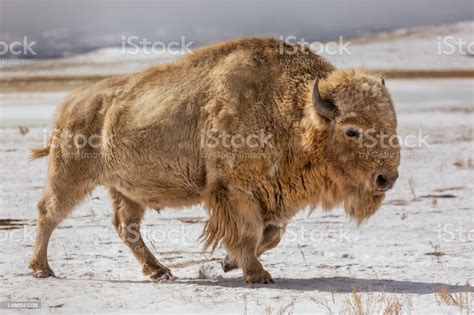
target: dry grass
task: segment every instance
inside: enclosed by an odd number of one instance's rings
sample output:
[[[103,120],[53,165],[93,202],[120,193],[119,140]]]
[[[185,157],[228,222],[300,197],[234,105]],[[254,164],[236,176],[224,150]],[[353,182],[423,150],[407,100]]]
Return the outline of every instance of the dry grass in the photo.
[[[471,285],[466,281],[464,292],[453,293],[449,293],[446,288],[435,288],[435,298],[438,304],[438,305],[442,305],[457,306],[461,314],[469,314],[472,307],[472,294],[470,293]]]
[[[7,219],[0,219],[0,230],[9,230],[22,228],[26,225],[30,225],[32,224],[28,224],[25,220],[13,219],[9,219],[5,218]]]
[[[70,260],[72,259],[70,255],[69,254],[69,253],[64,244],[62,244],[62,246],[64,250],[65,254],[63,258],[63,260]]]
[[[330,305],[330,301],[329,301],[326,299],[316,299],[312,297],[309,298],[312,300],[317,304],[323,307],[327,313],[331,315],[334,314]],[[333,298],[332,303],[335,303],[334,299]]]
[[[418,198],[435,198],[433,199],[439,198],[448,199],[457,198],[457,196],[452,194],[426,194],[428,195],[423,195]]]
[[[25,135],[29,133],[29,129],[28,127],[19,125],[18,127],[19,129],[20,134],[24,136]]]
[[[463,133],[460,138],[460,140],[465,142],[469,142],[473,140],[474,140],[474,129],[469,129],[468,131],[464,132]]]
[[[446,253],[442,251],[441,252],[441,248],[439,244],[433,244],[431,243],[433,250],[432,252],[428,252],[424,254],[426,255],[435,257],[437,262],[441,262],[440,257],[441,257],[447,254]]]
[[[467,169],[474,169],[474,163],[472,159],[470,158],[466,160],[457,160],[452,164],[458,169],[462,169],[460,170]]]
[[[267,315],[274,315],[272,314],[279,315],[287,315],[293,314],[294,302],[294,300],[286,305],[282,305],[280,308],[275,310],[275,312],[273,312],[272,306],[267,306],[264,313]],[[245,296],[244,298],[244,314],[248,314],[247,305],[247,301]]]
[[[413,178],[409,178],[408,182],[411,193],[413,197],[412,200],[413,201],[417,200],[416,189],[415,191],[416,184],[414,179]]]
[[[462,190],[466,188],[462,186],[454,186],[456,187],[451,187],[435,189],[434,191],[438,193],[442,193],[447,191],[451,191]]]
[[[298,242],[297,245],[299,251],[302,256],[305,266],[308,267],[308,265],[306,259],[306,258],[302,249],[302,248]]]
[[[4,78],[0,79],[0,92],[39,92],[62,91],[69,91],[84,86],[93,84],[101,80],[113,77],[116,75],[69,75],[57,76],[52,75],[48,76],[40,76],[20,77]],[[383,73],[385,78],[400,79],[428,79],[451,78],[474,78],[474,70],[429,70],[425,71],[415,70],[373,70],[374,73]]]
[[[383,293],[373,294],[367,294],[363,297],[358,290],[354,288],[351,295],[344,302],[340,314],[347,315],[351,314],[360,315],[380,314],[389,315],[397,315],[405,313],[411,313],[412,304],[411,299],[406,295],[404,299],[400,299],[398,296],[388,297]]]
[[[385,77],[395,79],[429,79],[452,78],[470,78],[474,75],[474,71],[470,70],[397,70],[382,70],[385,76]]]
[[[328,314],[355,315],[368,315],[377,314],[392,315],[411,314],[413,309],[413,301],[409,295],[394,295],[388,296],[384,293],[373,293],[361,294],[357,288],[353,288],[352,294],[345,298],[339,312],[333,310],[336,304],[334,297],[332,299],[317,299],[311,298],[315,303],[323,307],[324,311]],[[436,301],[439,306],[443,305],[454,306],[458,307],[459,313],[469,315],[474,305],[472,304],[473,298],[472,288],[467,281],[463,292],[453,293],[448,292],[447,288],[442,287],[434,288],[434,294]]]
[[[339,312],[342,315],[367,315],[378,314],[391,315],[410,314],[413,308],[413,304],[410,296],[406,295],[400,296],[386,296],[385,293],[373,293],[361,294],[357,288],[353,288],[352,294],[345,299]],[[331,308],[331,301],[326,299],[319,299],[321,300],[311,299],[316,303],[324,308],[327,314],[334,314],[338,313]],[[334,297],[332,303],[335,304]]]
[[[99,76],[93,75],[87,76],[76,75],[78,76],[38,76],[10,78],[4,78],[0,79],[0,92],[41,92],[64,91],[71,91],[77,88],[93,84],[101,80],[108,78],[113,76]]]

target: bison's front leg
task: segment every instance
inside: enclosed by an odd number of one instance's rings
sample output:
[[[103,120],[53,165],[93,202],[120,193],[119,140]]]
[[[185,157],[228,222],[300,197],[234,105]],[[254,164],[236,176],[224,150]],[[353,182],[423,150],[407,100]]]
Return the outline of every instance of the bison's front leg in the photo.
[[[243,238],[241,243],[237,246],[229,249],[229,256],[231,260],[237,261],[238,266],[242,269],[244,281],[248,283],[273,283],[271,275],[265,270],[260,262],[257,257],[256,252],[256,247],[255,238]]]
[[[113,222],[119,235],[124,242],[131,250],[134,255],[142,266],[143,273],[148,276],[153,280],[173,280],[174,278],[169,269],[164,266],[154,257],[145,244],[140,233],[140,222],[144,214],[145,208],[139,204],[131,200],[116,190],[112,188],[109,191],[112,199],[114,211]]]
[[[274,225],[267,225],[263,232],[263,237],[257,249],[257,257],[259,257],[265,252],[276,247],[279,243],[286,227],[282,227]],[[236,262],[232,261],[229,256],[226,256],[222,262],[222,267],[225,273],[226,272],[239,268]]]
[[[205,232],[207,239],[216,242],[222,240],[229,254],[229,260],[236,263],[242,270],[244,279],[247,283],[269,283],[273,282],[271,276],[263,267],[258,258],[258,248],[263,236],[264,225],[260,209],[257,202],[252,196],[244,190],[234,188],[230,188],[222,184],[218,184],[207,199],[206,204],[209,209],[210,217]]]

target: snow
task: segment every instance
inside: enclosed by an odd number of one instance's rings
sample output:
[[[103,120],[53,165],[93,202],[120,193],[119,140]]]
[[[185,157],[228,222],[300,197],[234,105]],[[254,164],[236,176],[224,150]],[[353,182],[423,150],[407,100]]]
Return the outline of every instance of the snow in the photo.
[[[18,226],[0,225],[0,301],[38,301],[43,304],[38,313],[107,313],[154,312],[179,313],[209,312],[258,314],[265,313],[350,313],[350,303],[354,303],[353,288],[360,292],[363,308],[371,307],[375,314],[383,312],[390,299],[398,298],[406,314],[459,314],[459,306],[443,304],[434,292],[443,286],[452,294],[466,295],[470,301],[463,311],[474,310],[472,289],[464,294],[466,280],[473,284],[474,272],[474,180],[473,151],[474,104],[472,80],[386,80],[397,108],[400,135],[416,134],[418,129],[429,135],[427,147],[403,149],[399,180],[379,211],[365,224],[359,227],[347,218],[341,208],[328,213],[318,209],[311,214],[303,211],[293,219],[280,245],[262,257],[262,262],[275,279],[275,285],[247,285],[241,280],[241,271],[222,272],[219,261],[225,253],[219,248],[213,253],[203,253],[198,239],[206,219],[205,211],[199,206],[179,210],[165,209],[159,214],[154,211],[147,212],[143,224],[144,238],[158,258],[173,271],[178,281],[166,283],[153,283],[142,275],[138,263],[117,235],[111,224],[111,205],[103,188],[95,190],[53,234],[49,252],[50,264],[58,278],[36,279],[30,276],[27,266],[35,236],[35,206],[44,185],[46,173],[46,159],[28,163],[27,158],[30,149],[41,144],[55,108],[65,93],[32,93],[0,94],[1,124],[0,134],[1,162],[0,176],[1,188],[0,219],[19,219]],[[30,128],[29,133],[22,136],[17,128],[19,124]],[[425,196],[452,194],[453,198],[434,198]]]
[[[369,69],[386,70],[461,70],[474,69],[474,22],[470,21],[448,25],[417,27],[369,35],[351,40],[348,46],[349,53],[345,53],[341,55],[335,55],[322,54],[337,66],[343,68],[357,67],[363,65]],[[457,45],[458,41],[465,44]]]

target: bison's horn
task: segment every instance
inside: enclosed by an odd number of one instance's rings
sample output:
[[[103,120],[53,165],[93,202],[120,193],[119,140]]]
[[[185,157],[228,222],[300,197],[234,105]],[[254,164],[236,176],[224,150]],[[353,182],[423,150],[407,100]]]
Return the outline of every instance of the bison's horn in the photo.
[[[332,120],[335,116],[337,112],[337,109],[335,105],[331,102],[327,100],[322,99],[319,93],[319,81],[317,78],[314,82],[313,88],[312,99],[313,104],[317,112],[322,116],[330,120]]]

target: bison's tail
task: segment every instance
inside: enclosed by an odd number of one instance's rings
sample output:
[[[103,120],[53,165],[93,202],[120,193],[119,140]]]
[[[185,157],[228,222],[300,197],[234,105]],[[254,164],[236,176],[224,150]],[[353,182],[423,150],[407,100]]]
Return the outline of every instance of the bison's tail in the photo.
[[[48,156],[50,152],[50,146],[45,146],[47,147],[36,148],[32,149],[31,152],[30,157],[30,161]]]

